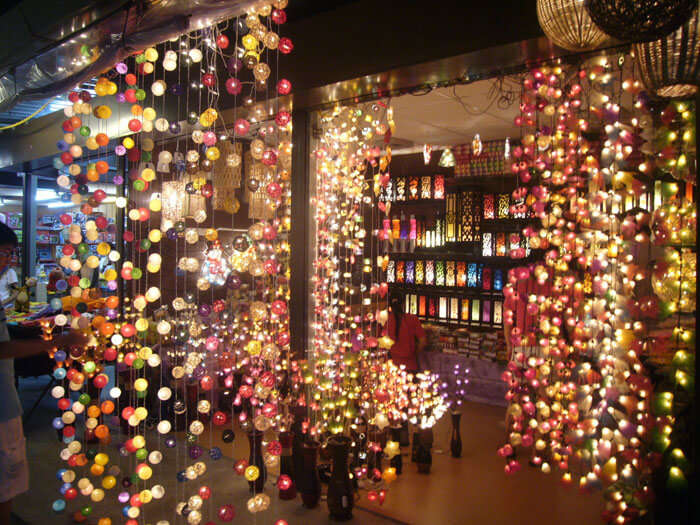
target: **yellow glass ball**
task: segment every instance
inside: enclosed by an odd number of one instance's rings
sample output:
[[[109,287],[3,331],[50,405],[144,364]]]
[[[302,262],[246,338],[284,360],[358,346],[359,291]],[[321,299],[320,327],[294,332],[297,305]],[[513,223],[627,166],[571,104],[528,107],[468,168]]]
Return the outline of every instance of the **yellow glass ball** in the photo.
[[[92,491],[92,492],[90,496],[92,501],[96,502],[100,502],[104,499],[105,495],[104,491],[101,489],[97,488]]]
[[[245,475],[246,480],[251,482],[257,480],[259,476],[259,469],[257,466],[253,465],[249,465],[245,470],[244,477]]]
[[[155,178],[155,171],[151,168],[146,168],[142,170],[141,174],[141,178],[146,181],[149,182],[154,180]]]
[[[139,318],[136,322],[135,324],[135,328],[140,332],[144,332],[149,329],[148,328],[149,324],[147,320],[143,318]]]
[[[162,233],[159,229],[154,229],[149,232],[148,239],[153,243],[159,243],[162,237]],[[151,210],[154,211],[156,210]]]
[[[123,139],[122,144],[126,149],[131,149],[133,148],[135,144],[133,139],[131,137],[127,137]]]
[[[208,228],[205,233],[205,237],[208,241],[212,242],[218,239],[218,231],[212,228]]]
[[[102,480],[102,486],[103,488],[108,490],[113,488],[116,484],[116,478],[111,475],[107,475],[109,476],[105,476]]]
[[[220,152],[218,148],[215,146],[213,146],[206,149],[206,156],[209,160],[214,161],[218,160],[220,156]]]
[[[138,477],[142,480],[147,480],[151,478],[152,476],[152,470],[150,466],[146,465],[143,465],[138,471]]]
[[[148,389],[148,381],[143,378],[139,378],[134,381],[134,387],[136,391],[142,392]],[[143,320],[144,319],[140,319],[139,321]],[[138,407],[141,408],[143,407]]]
[[[93,137],[88,137],[86,140],[86,147],[91,150],[95,150],[99,148],[99,146],[95,138]]]
[[[144,56],[148,62],[155,62],[158,58],[159,55],[157,50],[155,48],[151,47],[147,48],[144,52]]]
[[[141,435],[136,435],[133,439],[132,441],[133,445],[137,448],[142,448],[144,447],[146,443],[145,438]]]
[[[156,110],[151,107],[148,107],[143,110],[143,118],[146,120],[155,120],[156,118]],[[149,151],[151,150],[147,150],[145,151]]]
[[[100,261],[98,257],[94,255],[90,255],[92,256],[89,256],[86,262],[87,266],[90,268],[94,269],[98,267],[100,263]]]
[[[140,421],[144,421],[147,418],[148,414],[148,410],[144,407],[139,407],[134,411],[134,416],[138,418]]]
[[[142,503],[148,503],[153,500],[153,496],[150,490],[146,489],[145,489],[139,493],[139,499],[140,499]]]
[[[104,278],[108,281],[112,281],[116,280],[117,276],[117,274],[116,270],[109,268],[111,269],[106,270],[104,274]]]
[[[98,254],[104,256],[108,255],[111,250],[109,243],[104,242],[100,242],[102,243],[99,243],[96,249]]]
[[[94,462],[99,465],[103,466],[107,465],[109,461],[109,457],[107,454],[103,453],[99,453],[94,457]]]
[[[80,165],[76,164],[70,164],[68,170],[69,174],[75,176],[80,174],[81,173],[81,169]]]
[[[152,198],[149,202],[149,209],[154,212],[160,212],[162,209],[162,200],[158,198]]]
[[[251,51],[257,49],[258,44],[258,40],[253,36],[249,34],[246,34],[242,39],[242,43],[245,49]]]

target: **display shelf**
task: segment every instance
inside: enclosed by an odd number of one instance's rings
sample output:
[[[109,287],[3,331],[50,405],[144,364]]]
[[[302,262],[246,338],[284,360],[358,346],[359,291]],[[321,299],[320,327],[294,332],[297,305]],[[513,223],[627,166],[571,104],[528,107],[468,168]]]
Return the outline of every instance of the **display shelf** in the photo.
[[[411,206],[421,206],[419,207],[429,206],[427,207],[433,206],[442,205],[444,209],[445,199],[416,199],[414,200],[390,201],[392,208],[397,206],[403,208]]]
[[[475,176],[465,176],[446,179],[445,183],[447,193],[450,189],[457,188],[474,188],[484,190],[502,189],[509,188],[513,189],[518,186],[519,180],[517,174],[507,173],[503,173],[485,176],[483,175]]]
[[[390,283],[388,286],[400,289],[406,293],[417,293],[435,295],[440,295],[454,297],[456,296],[468,298],[487,298],[501,299],[505,296],[501,290],[485,290],[476,288],[451,286],[418,285],[414,284],[398,283]]]
[[[541,257],[541,250],[532,250],[530,255],[524,258],[518,259],[512,259],[507,256],[484,256],[475,254],[471,254],[464,251],[455,252],[446,250],[442,248],[418,248],[412,253],[397,252],[388,254],[391,259],[400,260],[428,260],[432,259],[443,260],[450,260],[483,263],[488,265],[509,267],[521,265]]]

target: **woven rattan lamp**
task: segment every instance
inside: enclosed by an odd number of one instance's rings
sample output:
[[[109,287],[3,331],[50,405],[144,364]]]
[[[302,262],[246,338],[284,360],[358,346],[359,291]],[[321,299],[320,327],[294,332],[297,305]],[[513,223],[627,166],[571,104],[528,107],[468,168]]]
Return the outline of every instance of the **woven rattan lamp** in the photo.
[[[558,46],[573,51],[582,51],[595,49],[601,45],[608,37],[602,30],[595,25],[585,8],[584,0],[537,0],[537,14],[540,25],[545,34]]]
[[[585,0],[586,8],[593,22],[608,35],[620,40],[636,42],[650,41],[664,37],[677,29],[690,18],[694,9],[698,4],[698,0]]]
[[[635,44],[634,49],[635,56],[645,87],[656,96],[667,98],[682,98],[689,97],[697,93],[700,82],[700,39],[698,33],[698,9],[696,9],[688,21],[672,33],[656,41],[640,44]]]

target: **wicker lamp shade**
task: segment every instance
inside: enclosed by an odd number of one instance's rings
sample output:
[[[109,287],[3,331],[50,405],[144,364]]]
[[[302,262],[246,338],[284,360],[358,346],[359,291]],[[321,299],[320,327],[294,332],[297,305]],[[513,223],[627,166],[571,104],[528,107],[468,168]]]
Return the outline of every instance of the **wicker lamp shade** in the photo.
[[[610,36],[620,40],[640,42],[659,39],[678,29],[683,23],[687,21],[698,4],[698,0],[585,0],[586,8],[593,22],[601,29]]]
[[[595,49],[601,45],[608,37],[592,20],[585,8],[584,0],[537,0],[537,14],[540,25],[545,34],[558,46],[573,51],[582,51]]]
[[[687,21],[674,32],[656,41],[639,44],[635,44],[634,49],[635,56],[645,88],[659,97],[670,98],[683,98],[691,96],[698,92],[700,84],[700,38],[698,34],[698,8]]]

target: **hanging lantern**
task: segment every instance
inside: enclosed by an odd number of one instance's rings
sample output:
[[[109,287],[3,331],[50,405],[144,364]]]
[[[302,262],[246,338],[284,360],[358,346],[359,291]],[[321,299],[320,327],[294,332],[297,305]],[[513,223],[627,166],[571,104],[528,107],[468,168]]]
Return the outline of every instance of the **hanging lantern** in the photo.
[[[585,8],[583,0],[537,0],[537,14],[540,25],[545,34],[558,46],[568,50],[577,51],[591,50],[597,48],[607,39],[607,35],[601,31],[592,20]]]
[[[440,167],[446,168],[450,167],[454,167],[456,163],[454,155],[450,147],[444,149],[439,160],[438,165]]]
[[[648,90],[660,97],[671,98],[681,98],[690,96],[697,93],[700,82],[700,40],[698,34],[698,10],[696,9],[690,19],[674,32],[661,39],[651,42],[634,45],[634,53],[644,84]]]
[[[676,30],[689,19],[697,4],[696,0],[590,0],[586,0],[585,5],[590,17],[596,25],[608,35],[620,40],[637,42],[655,40],[663,37]]]

